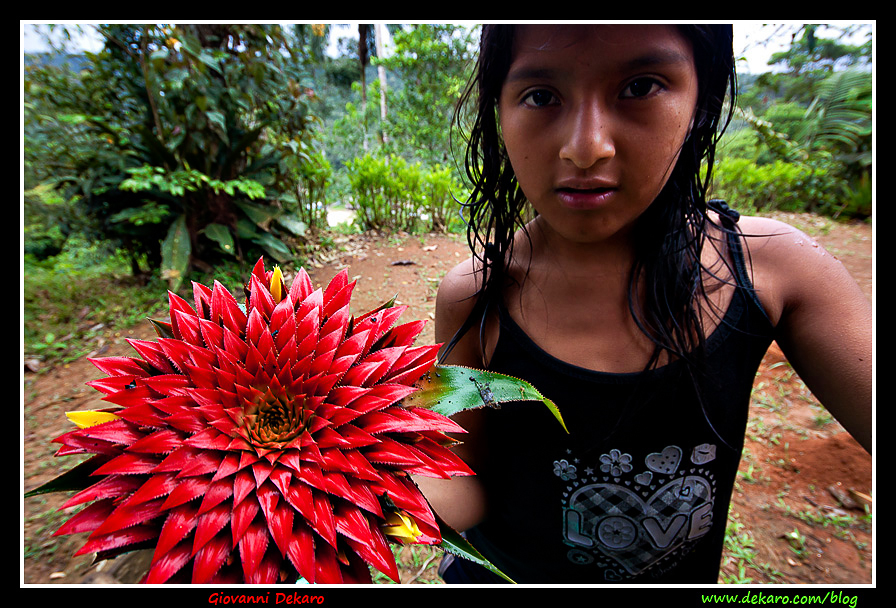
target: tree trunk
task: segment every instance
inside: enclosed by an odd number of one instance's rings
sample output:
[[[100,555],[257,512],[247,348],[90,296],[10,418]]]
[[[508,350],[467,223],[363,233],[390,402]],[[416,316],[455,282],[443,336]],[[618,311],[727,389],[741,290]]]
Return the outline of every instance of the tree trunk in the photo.
[[[381,126],[380,135],[382,144],[388,143],[388,138],[385,127],[387,114],[386,93],[387,84],[386,83],[386,75],[384,67],[380,64],[377,69],[380,82],[380,110]],[[375,24],[375,40],[377,52],[377,56],[382,59],[385,55],[384,50],[384,43],[383,24]]]
[[[368,24],[359,24],[358,28],[359,34],[359,45],[358,49],[359,53],[361,86],[361,109],[362,123],[364,127],[363,144],[363,151],[368,151],[366,113],[367,105],[366,76],[366,68],[369,61],[367,50]]]

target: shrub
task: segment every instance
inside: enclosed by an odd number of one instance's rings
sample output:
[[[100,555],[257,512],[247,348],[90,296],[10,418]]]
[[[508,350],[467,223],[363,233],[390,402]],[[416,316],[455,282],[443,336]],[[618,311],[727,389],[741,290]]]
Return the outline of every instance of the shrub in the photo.
[[[726,158],[719,162],[714,172],[713,183],[710,196],[727,200],[729,205],[742,211],[807,211],[829,213],[836,209],[843,188],[840,180],[829,173],[825,167],[792,163],[778,160],[758,166],[753,160],[740,158]]]
[[[347,165],[352,194],[357,214],[357,222],[362,230],[399,230],[414,231],[420,229],[439,231],[448,230],[452,212],[458,207],[452,193],[459,187],[449,168],[439,166],[427,167],[419,163],[409,163],[402,158],[393,155],[383,156],[368,154],[352,161]]]
[[[424,180],[424,192],[425,202],[431,225],[431,231],[446,231],[451,227],[452,217],[460,207],[454,197],[454,193],[459,187],[449,167],[436,167],[428,172]]]

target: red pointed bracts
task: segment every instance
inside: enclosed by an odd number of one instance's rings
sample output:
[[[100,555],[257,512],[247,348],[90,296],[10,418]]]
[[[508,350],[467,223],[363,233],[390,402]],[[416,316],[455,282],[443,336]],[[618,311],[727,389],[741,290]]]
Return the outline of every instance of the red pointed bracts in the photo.
[[[159,341],[130,341],[139,356],[98,359],[93,363],[109,377],[89,383],[114,405],[117,419],[67,433],[55,440],[63,445],[58,454],[94,453],[98,463],[96,484],[74,495],[65,507],[88,504],[61,527],[57,534],[90,532],[82,552],[109,556],[147,544],[156,548],[145,582],[273,583],[300,576],[315,583],[370,582],[368,563],[398,581],[397,568],[382,528],[389,512],[402,512],[419,526],[416,542],[438,543],[441,539],[434,515],[408,474],[445,477],[472,473],[448,448],[448,433],[463,432],[456,424],[431,410],[402,407],[401,400],[416,390],[413,385],[434,363],[438,346],[412,346],[423,323],[394,324],[405,307],[391,306],[353,318],[348,311],[353,286],[344,270],[323,290],[315,290],[303,268],[287,290],[279,270],[265,271],[260,259],[249,280],[245,308],[218,282],[211,288],[194,283],[194,306],[170,293],[170,323],[158,323]]]

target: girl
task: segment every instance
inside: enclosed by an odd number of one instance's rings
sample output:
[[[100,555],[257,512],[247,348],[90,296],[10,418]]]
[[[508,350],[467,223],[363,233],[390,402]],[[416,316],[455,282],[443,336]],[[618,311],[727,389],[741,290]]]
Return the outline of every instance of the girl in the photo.
[[[729,503],[743,442],[752,382],[767,347],[775,339],[811,390],[868,451],[871,444],[871,305],[842,266],[795,229],[768,219],[741,217],[723,205],[706,201],[715,144],[730,117],[734,80],[731,26],[603,25],[484,26],[477,69],[467,95],[476,102],[466,166],[475,188],[470,201],[469,239],[475,255],[448,274],[438,290],[435,340],[446,343],[441,363],[482,367],[528,380],[558,405],[570,433],[564,432],[540,403],[479,410],[458,417],[469,432],[458,450],[477,473],[477,477],[418,481],[439,514],[459,530],[493,563],[518,583],[716,583]],[[456,559],[442,575],[448,582],[501,582],[482,569]]]

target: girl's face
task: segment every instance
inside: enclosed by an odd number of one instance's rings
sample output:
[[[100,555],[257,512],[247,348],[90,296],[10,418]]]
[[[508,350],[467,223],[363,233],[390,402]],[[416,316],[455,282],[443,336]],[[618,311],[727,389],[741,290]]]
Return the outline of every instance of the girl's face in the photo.
[[[520,26],[515,38],[513,58],[499,97],[499,113],[503,138],[519,185],[540,216],[539,221],[561,237],[577,243],[590,243],[626,235],[636,219],[647,209],[665,185],[692,124],[697,100],[697,79],[691,45],[672,25],[612,25],[554,26]]]

